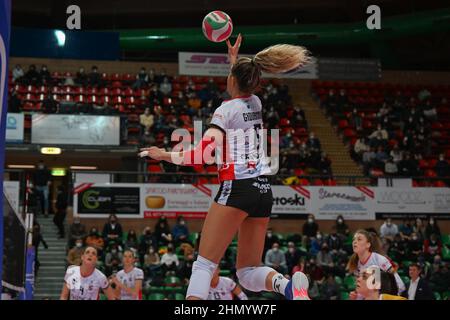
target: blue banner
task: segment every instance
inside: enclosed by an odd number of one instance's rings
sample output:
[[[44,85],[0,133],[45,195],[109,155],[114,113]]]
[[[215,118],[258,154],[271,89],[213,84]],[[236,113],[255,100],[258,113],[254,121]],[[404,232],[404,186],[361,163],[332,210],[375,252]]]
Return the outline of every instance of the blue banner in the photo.
[[[0,202],[0,280],[3,279],[3,206],[3,176],[5,151],[6,114],[7,116],[8,86],[8,66],[9,48],[10,36],[11,14],[11,0],[0,0],[0,116],[1,114],[0,123]],[[1,298],[2,286],[2,281],[0,281],[0,296]]]
[[[20,294],[20,299],[23,300],[33,300],[34,290],[35,274],[34,270],[35,266],[35,249],[32,245],[27,248],[26,260],[25,281],[25,292]]]

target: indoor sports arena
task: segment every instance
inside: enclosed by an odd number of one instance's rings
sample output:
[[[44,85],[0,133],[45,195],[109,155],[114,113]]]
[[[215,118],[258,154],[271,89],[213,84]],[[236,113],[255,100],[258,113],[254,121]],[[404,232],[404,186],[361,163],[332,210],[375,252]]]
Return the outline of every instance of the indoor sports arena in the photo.
[[[2,200],[0,211],[0,300],[141,300],[145,305],[164,300],[175,301],[173,315],[194,314],[184,300],[251,300],[264,306],[290,300],[450,300],[450,9],[447,1],[340,1],[334,0],[204,1],[97,1],[0,0],[0,80]]]

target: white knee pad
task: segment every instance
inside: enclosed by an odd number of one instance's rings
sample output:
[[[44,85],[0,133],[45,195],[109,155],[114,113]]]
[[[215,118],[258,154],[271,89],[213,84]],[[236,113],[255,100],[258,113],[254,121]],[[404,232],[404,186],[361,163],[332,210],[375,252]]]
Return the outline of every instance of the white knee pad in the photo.
[[[201,299],[206,300],[208,296],[211,280],[214,273],[217,268],[217,264],[205,258],[198,256],[192,267],[192,273],[189,284],[186,296],[187,297],[193,296]]]
[[[249,267],[238,269],[236,273],[240,284],[246,289],[254,292],[267,291],[266,284],[266,279],[269,273],[275,271],[274,269],[267,267],[264,266],[260,267]]]

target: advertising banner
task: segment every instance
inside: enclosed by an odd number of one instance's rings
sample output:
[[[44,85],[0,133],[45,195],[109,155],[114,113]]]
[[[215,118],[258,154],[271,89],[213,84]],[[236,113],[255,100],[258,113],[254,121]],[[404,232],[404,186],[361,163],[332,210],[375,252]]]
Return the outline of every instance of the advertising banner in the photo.
[[[32,119],[32,144],[53,144],[76,145],[112,145],[116,146],[120,145],[120,117],[110,116],[92,116],[70,115],[57,115],[33,114]]]
[[[24,114],[12,113],[8,113],[7,115],[6,128],[6,142],[22,143],[24,139]]]
[[[19,191],[20,187],[19,185],[19,181],[4,181],[3,184],[4,192],[8,200],[12,207],[16,212],[20,214],[19,205]]]

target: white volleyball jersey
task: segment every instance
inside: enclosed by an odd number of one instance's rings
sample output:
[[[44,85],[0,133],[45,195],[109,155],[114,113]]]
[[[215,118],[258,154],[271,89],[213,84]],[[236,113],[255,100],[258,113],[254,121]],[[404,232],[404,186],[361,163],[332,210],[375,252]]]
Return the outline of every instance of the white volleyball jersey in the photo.
[[[131,271],[127,273],[123,270],[119,271],[116,276],[119,281],[127,287],[130,288],[134,288],[136,284],[136,280],[143,280],[144,278],[144,274],[142,270],[138,268],[134,267]],[[120,300],[142,300],[142,292],[140,291],[137,298],[135,298],[124,290],[121,290],[121,296]]]
[[[253,178],[270,173],[270,168],[264,147],[266,144],[262,142],[263,136],[263,132],[262,107],[260,99],[255,95],[250,95],[225,101],[215,111],[210,124],[223,129],[226,135],[226,142],[221,154],[217,155],[223,161],[218,165],[219,181]]]
[[[216,287],[214,288],[210,287],[209,292],[209,294],[207,300],[233,300],[233,296],[232,291],[236,288],[237,284],[231,279],[226,277],[219,277],[219,281]]]
[[[372,252],[367,260],[362,262],[358,260],[358,267],[357,272],[358,274],[367,268],[373,265],[380,267],[381,270],[388,272],[393,268],[393,266],[390,260],[384,256],[375,252]],[[399,273],[394,273],[394,274],[399,291],[399,293],[405,290],[406,289],[405,285],[402,280],[398,274]]]
[[[106,277],[102,272],[97,269],[88,277],[81,277],[80,266],[74,266],[68,268],[66,272],[64,280],[68,287],[70,292],[70,300],[99,300],[99,293],[100,289],[105,289],[109,287],[109,283]]]

